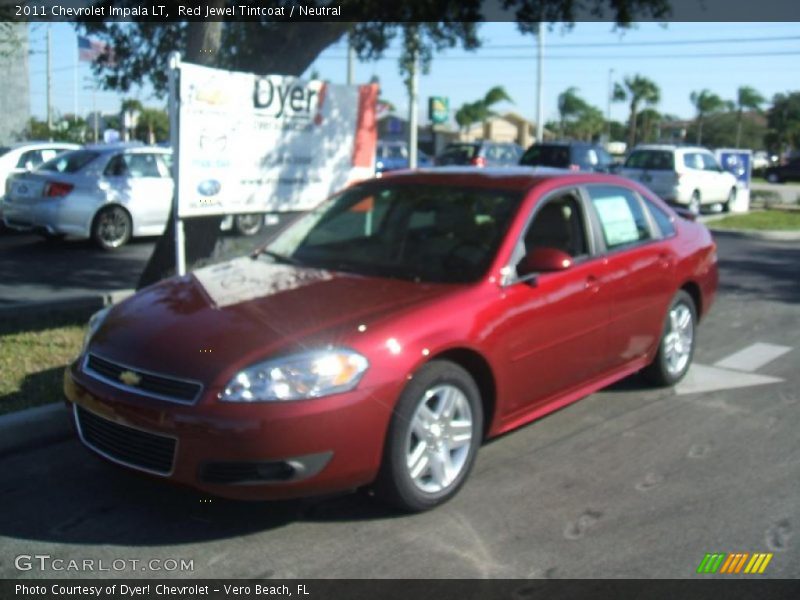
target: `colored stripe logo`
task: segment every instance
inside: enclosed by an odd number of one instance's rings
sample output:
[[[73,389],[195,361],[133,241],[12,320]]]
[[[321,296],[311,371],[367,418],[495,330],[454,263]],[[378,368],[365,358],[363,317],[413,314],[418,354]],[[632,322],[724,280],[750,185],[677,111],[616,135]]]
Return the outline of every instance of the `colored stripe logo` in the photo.
[[[773,557],[773,553],[707,553],[704,557],[697,569],[697,573],[702,574],[762,574]]]

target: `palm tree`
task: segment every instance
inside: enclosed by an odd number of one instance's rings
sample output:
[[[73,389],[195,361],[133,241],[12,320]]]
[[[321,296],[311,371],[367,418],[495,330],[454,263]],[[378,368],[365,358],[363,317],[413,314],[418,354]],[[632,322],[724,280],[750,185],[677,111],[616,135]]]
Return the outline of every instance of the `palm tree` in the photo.
[[[455,118],[457,123],[461,129],[465,131],[469,126],[475,123],[484,122],[490,117],[497,114],[490,108],[498,103],[505,101],[509,102],[513,101],[502,86],[495,86],[486,93],[483,98],[471,103],[465,103],[456,111]]]
[[[760,110],[761,105],[765,103],[766,99],[757,91],[753,88],[749,86],[740,86],[737,91],[736,107],[737,111],[737,125],[735,146],[739,149],[741,135],[743,114],[744,110]]]
[[[697,128],[696,142],[698,145],[702,144],[702,135],[703,121],[706,115],[720,110],[725,107],[725,103],[718,95],[713,93],[706,89],[699,92],[691,92],[690,99],[697,112],[696,122]]]
[[[559,132],[561,137],[563,137],[566,123],[567,120],[580,116],[586,109],[588,105],[584,100],[577,95],[578,88],[574,87],[570,87],[558,96],[559,126]]]
[[[615,84],[612,96],[612,101],[629,101],[630,112],[629,119],[628,144],[629,148],[633,147],[636,141],[637,125],[637,117],[639,110],[639,106],[643,103],[650,107],[657,105],[660,100],[660,89],[656,83],[649,79],[637,74],[633,78],[627,77],[624,80],[624,88],[619,83]]]

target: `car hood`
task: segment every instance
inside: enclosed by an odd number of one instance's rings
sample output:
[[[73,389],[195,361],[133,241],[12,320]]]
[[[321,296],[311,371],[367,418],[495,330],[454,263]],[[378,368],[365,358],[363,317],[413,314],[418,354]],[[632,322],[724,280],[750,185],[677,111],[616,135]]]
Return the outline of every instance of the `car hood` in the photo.
[[[89,351],[103,358],[134,368],[212,383],[228,371],[273,355],[338,344],[346,345],[361,325],[369,326],[393,313],[433,299],[452,290],[452,285],[419,283],[274,264],[266,258],[253,259],[246,257],[194,271],[191,275],[171,278],[141,291],[112,309],[92,339]]]

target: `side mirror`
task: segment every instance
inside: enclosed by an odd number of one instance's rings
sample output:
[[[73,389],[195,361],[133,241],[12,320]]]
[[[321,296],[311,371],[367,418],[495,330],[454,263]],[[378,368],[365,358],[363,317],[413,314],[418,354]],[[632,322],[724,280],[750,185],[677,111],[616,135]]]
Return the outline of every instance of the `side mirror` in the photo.
[[[528,252],[517,265],[517,273],[519,278],[524,278],[537,273],[562,271],[570,268],[573,264],[572,257],[564,251],[555,248],[547,247],[537,247]]]

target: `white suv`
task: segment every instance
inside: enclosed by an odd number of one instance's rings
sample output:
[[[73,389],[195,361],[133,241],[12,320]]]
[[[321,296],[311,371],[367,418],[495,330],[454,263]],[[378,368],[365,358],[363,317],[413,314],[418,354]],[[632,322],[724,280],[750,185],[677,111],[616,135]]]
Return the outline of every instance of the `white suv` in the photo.
[[[722,204],[723,210],[728,211],[736,199],[737,181],[734,175],[723,169],[710,151],[701,147],[666,145],[642,145],[635,148],[628,157],[620,172],[624,176],[642,183],[666,201],[686,206],[692,213],[699,214],[703,205]]]

